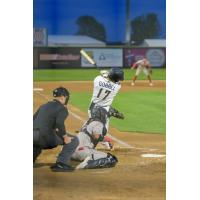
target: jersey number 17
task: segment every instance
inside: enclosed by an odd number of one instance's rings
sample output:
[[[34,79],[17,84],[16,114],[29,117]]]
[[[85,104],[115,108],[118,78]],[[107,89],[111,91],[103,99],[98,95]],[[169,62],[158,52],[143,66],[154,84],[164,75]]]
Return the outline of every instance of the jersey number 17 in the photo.
[[[97,96],[98,99],[99,97],[105,95],[102,99],[103,100],[105,100],[111,92],[112,91],[106,90],[105,91],[102,87],[99,91],[99,92]],[[104,91],[102,94],[103,89]]]

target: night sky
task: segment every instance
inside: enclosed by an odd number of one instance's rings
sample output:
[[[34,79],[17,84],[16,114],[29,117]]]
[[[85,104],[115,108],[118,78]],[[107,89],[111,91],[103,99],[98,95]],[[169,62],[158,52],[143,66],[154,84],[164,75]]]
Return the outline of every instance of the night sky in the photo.
[[[33,22],[34,27],[46,27],[49,34],[63,34],[72,35],[76,33],[78,29],[76,22],[77,18],[83,15],[89,15],[95,17],[97,21],[103,24],[106,29],[107,41],[112,42],[120,41],[123,42],[125,37],[125,0],[33,0],[33,7],[34,11]],[[141,15],[153,12],[157,14],[161,27],[161,32],[159,38],[166,38],[166,0],[131,0],[131,19]]]

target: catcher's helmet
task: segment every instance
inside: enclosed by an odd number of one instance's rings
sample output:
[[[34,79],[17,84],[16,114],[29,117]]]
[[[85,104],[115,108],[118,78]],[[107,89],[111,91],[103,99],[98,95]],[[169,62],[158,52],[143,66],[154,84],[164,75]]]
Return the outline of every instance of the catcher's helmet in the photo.
[[[109,77],[111,81],[116,82],[125,80],[124,79],[124,74],[123,69],[115,67],[116,68],[111,68],[108,74],[108,78]]]
[[[53,96],[56,97],[64,96],[65,97],[69,97],[70,95],[69,91],[65,88],[63,87],[59,87],[53,90]]]
[[[91,118],[95,120],[97,120],[103,123],[104,124],[106,124],[107,119],[108,115],[108,113],[106,109],[102,107],[98,106],[95,106],[91,111]]]

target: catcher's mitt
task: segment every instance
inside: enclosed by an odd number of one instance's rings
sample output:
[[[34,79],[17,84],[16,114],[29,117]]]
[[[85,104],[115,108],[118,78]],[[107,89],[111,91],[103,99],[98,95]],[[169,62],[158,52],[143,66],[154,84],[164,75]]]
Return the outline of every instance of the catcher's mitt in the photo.
[[[125,118],[122,112],[121,114],[119,111],[112,107],[110,107],[109,112],[109,117],[113,116],[114,117],[120,119],[124,119]]]

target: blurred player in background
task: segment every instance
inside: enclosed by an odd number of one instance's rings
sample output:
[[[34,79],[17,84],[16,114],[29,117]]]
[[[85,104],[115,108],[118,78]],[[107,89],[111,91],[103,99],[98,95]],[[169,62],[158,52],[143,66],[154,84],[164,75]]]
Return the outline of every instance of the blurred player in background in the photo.
[[[143,71],[144,73],[147,77],[149,81],[149,85],[152,86],[153,86],[152,79],[151,80],[152,70],[149,62],[146,58],[142,58],[144,59],[139,60],[132,65],[131,69],[136,69],[136,73],[135,74],[132,78],[132,82],[131,85],[134,86],[135,84],[135,82],[140,73]]]

